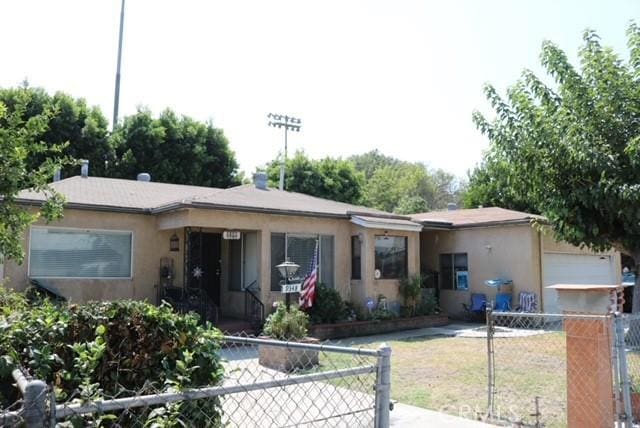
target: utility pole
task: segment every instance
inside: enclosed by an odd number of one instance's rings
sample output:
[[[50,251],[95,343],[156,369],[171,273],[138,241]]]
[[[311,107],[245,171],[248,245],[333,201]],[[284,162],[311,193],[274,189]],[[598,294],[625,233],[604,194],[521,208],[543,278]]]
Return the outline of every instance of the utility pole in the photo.
[[[274,127],[280,128],[284,127],[284,157],[281,165],[280,174],[279,189],[284,191],[285,166],[287,158],[287,149],[288,141],[287,143],[288,130],[299,132],[301,128],[301,119],[296,118],[289,116],[270,113],[267,116],[269,120],[268,125]]]
[[[115,84],[114,104],[113,115],[112,130],[114,130],[117,124],[118,118],[119,103],[120,81],[121,60],[122,50],[123,34],[124,20],[125,0],[122,0],[121,5],[120,19],[119,32],[118,51],[117,56],[117,66]]]

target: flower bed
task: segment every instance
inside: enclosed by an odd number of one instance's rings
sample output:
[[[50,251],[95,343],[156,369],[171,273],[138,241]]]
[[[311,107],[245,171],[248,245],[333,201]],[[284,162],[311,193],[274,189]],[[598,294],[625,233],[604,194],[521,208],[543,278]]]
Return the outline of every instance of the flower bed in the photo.
[[[397,318],[385,320],[352,321],[329,324],[317,324],[309,326],[309,335],[320,340],[334,339],[388,333],[398,331],[431,327],[446,326],[449,322],[448,316],[444,314],[437,314],[404,318]]]

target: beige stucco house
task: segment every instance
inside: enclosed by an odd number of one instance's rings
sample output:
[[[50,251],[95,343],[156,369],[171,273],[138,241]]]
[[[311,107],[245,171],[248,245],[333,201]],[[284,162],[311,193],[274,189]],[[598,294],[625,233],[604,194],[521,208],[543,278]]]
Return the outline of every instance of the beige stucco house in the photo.
[[[275,266],[288,259],[300,265],[297,281],[310,271],[315,256],[318,263],[320,282],[337,289],[344,298],[360,305],[382,293],[390,300],[397,300],[397,278],[420,271],[420,235],[422,225],[405,216],[399,216],[372,209],[269,188],[264,175],[258,173],[256,183],[227,189],[220,189],[150,182],[142,174],[139,180],[128,180],[78,176],[52,183],[52,187],[65,196],[67,202],[62,220],[49,224],[38,222],[31,227],[24,241],[26,260],[21,266],[7,260],[1,271],[11,288],[24,289],[33,278],[73,301],[101,300],[130,298],[158,302],[165,291],[185,288],[202,290],[201,299],[216,308],[222,317],[242,317],[246,315],[247,288],[258,297],[268,313],[274,301],[283,299],[279,274]],[[19,195],[19,202],[36,207],[43,202],[43,194],[25,191]]]
[[[513,297],[515,305],[520,292],[535,292],[538,302],[538,309],[548,313],[555,313],[559,311],[554,290],[544,288],[550,285],[560,283],[617,284],[621,281],[620,254],[615,251],[596,253],[554,240],[549,230],[544,229],[544,218],[530,214],[498,208],[477,208],[415,214],[411,218],[425,227],[421,234],[421,271],[435,273],[441,307],[452,316],[460,316],[463,309],[462,303],[469,303],[471,293],[485,293],[489,301],[495,298],[496,288],[485,286],[485,281],[493,279],[507,279],[513,281]],[[543,227],[533,227],[535,221]]]

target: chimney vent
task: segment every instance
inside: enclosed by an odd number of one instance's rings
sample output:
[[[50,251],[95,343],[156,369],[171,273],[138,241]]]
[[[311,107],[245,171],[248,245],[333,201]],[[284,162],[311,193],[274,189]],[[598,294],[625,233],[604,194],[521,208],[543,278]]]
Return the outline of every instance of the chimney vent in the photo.
[[[447,204],[447,210],[449,211],[453,211],[457,210],[457,204],[452,202]]]
[[[151,177],[149,173],[139,173],[137,176],[137,181],[145,182],[149,182],[151,181]]]
[[[84,159],[82,160],[81,161],[81,177],[86,178],[89,176],[89,160]]]
[[[57,182],[61,180],[61,171],[60,169],[56,169],[54,172],[53,179],[54,182]]]
[[[267,190],[267,176],[266,172],[260,171],[261,172],[256,172],[254,176],[254,183],[256,188],[259,189],[263,190]]]

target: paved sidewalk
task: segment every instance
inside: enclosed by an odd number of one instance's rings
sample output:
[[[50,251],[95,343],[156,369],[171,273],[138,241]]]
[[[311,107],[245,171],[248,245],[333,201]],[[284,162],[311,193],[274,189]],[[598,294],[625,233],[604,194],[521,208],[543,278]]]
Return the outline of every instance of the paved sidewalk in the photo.
[[[415,427],[454,428],[489,428],[494,426],[482,422],[450,415],[401,403],[396,403],[393,410],[390,414],[390,427],[403,427],[411,428]]]

